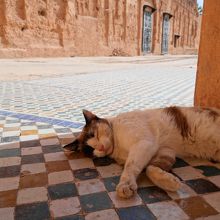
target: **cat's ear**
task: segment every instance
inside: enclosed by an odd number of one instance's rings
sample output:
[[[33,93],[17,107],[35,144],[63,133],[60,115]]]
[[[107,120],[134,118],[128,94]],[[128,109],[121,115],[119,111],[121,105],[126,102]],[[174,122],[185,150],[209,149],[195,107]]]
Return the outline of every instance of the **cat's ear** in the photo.
[[[88,124],[93,120],[95,120],[99,118],[94,114],[91,112],[87,110],[83,110],[83,114],[86,122],[86,124]]]
[[[75,140],[71,143],[64,146],[63,148],[70,151],[77,151],[79,147],[80,144],[77,138],[76,140]]]

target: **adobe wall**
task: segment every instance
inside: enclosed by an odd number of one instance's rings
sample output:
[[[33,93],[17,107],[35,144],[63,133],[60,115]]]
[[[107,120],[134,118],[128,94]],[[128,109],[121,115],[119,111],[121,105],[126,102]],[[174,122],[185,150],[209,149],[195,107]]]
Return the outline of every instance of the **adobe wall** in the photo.
[[[197,13],[195,10],[195,0],[114,0],[0,0],[0,57],[18,57],[41,56],[80,56],[123,55],[141,55],[143,12],[144,5],[149,5],[155,8],[154,18],[153,41],[153,48],[152,53],[161,54],[161,36],[163,13],[168,12],[174,16],[171,18],[170,41],[169,53],[187,53],[196,52],[195,38],[198,32]],[[181,34],[181,40],[178,48],[173,48],[173,34],[177,32]],[[179,21],[182,16],[184,18]]]
[[[219,25],[220,17],[220,7],[219,0],[210,0],[212,1],[205,0],[204,5],[202,25],[201,35],[201,39],[199,53],[199,59],[198,64],[196,85],[195,94],[195,103],[194,101],[195,106],[203,106],[216,107],[220,108],[220,23]]]
[[[163,14],[166,13],[170,14],[170,22],[169,45],[169,53],[174,54],[193,54],[197,53],[199,39],[197,37],[199,34],[200,28],[199,24],[199,20],[197,8],[196,1],[176,0],[165,0],[167,1],[161,0],[163,1],[157,1],[156,5],[157,11],[154,16],[154,17],[157,22],[156,27],[157,25],[157,32],[155,33],[154,44],[154,53],[159,54],[161,53],[162,31],[163,18]],[[174,47],[174,38],[175,34],[179,36],[176,47]]]

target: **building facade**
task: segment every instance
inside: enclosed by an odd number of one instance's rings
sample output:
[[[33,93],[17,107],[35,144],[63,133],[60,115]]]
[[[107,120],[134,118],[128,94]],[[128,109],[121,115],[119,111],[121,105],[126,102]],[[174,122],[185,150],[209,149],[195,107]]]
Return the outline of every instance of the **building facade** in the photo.
[[[197,52],[199,31],[199,18],[197,7],[196,0],[0,0],[0,57],[17,57],[40,56],[74,56],[131,55],[131,56],[151,53],[156,54],[193,54]]]

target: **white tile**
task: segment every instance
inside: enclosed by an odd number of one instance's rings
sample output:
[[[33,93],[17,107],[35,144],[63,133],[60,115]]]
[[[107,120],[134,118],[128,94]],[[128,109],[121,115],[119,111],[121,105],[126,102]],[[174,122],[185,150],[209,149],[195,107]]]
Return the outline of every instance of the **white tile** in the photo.
[[[59,140],[58,139],[53,137],[54,138],[49,138],[41,139],[40,142],[42,146],[55,145],[59,144]]]
[[[14,142],[10,143],[0,143],[0,148],[1,150],[6,149],[11,149],[20,148],[20,142]]]
[[[22,189],[18,191],[17,199],[17,203],[18,205],[23,204],[46,201],[48,200],[47,191],[48,190],[44,187],[34,187],[36,188],[32,188]]]
[[[196,166],[207,165],[213,165],[211,162],[205,159],[191,158],[186,157],[185,159],[184,157],[184,161],[185,161],[192,166]]]
[[[20,136],[20,141],[26,141],[35,140],[39,139],[39,136],[37,135],[24,135]]]
[[[44,163],[35,163],[33,164],[25,164],[21,166],[21,173],[32,174],[42,173],[46,172],[46,168]]]
[[[118,197],[117,193],[115,192],[110,192],[109,195],[114,204],[116,208],[122,208],[126,207],[137,206],[142,204],[142,201],[138,194],[137,194],[131,198],[127,199],[125,199]]]
[[[77,188],[80,196],[81,195],[82,195],[94,193],[104,191],[106,190],[104,185],[103,182],[102,182],[98,179],[90,179],[92,180],[81,181],[76,183]]]
[[[171,192],[167,191],[168,195],[173,199],[181,199],[190,197],[195,196],[197,195],[195,191],[191,189],[192,188],[187,185],[182,183],[181,186],[181,188],[176,192]]]
[[[190,166],[184,166],[186,167],[182,167],[173,169],[171,170],[183,180],[188,180],[202,178],[205,176],[203,175],[202,175],[201,171]]]
[[[11,124],[5,124],[4,127],[9,127],[7,128],[12,127],[20,127],[20,123],[15,123]]]
[[[64,153],[65,152],[54,152],[56,153],[52,153],[44,154],[45,160],[47,162],[52,161],[56,161],[67,160],[67,158]]]
[[[42,148],[40,147],[29,147],[27,148],[21,148],[21,154],[22,156],[25,155],[39,154],[42,153]]]
[[[100,174],[103,178],[115,176],[117,176],[121,175],[123,169],[122,166],[121,166],[117,164],[112,164],[108,166],[97,167],[97,169]]]
[[[76,197],[71,197],[69,198],[56,200],[52,200],[50,203],[50,208],[52,215],[52,216],[56,217],[60,217],[64,216],[73,215],[79,213],[81,209],[80,203],[78,198]]]
[[[20,135],[20,131],[7,131],[2,133],[2,137],[8,137],[19,136]]]
[[[21,128],[21,131],[26,131],[37,130],[37,126],[21,126],[20,130]]]
[[[55,133],[55,130],[51,128],[47,128],[49,129],[39,129],[38,132],[40,134],[48,134]]]
[[[0,178],[0,191],[6,191],[16,189],[18,189],[19,183],[19,177],[10,177],[6,178]]]
[[[0,218],[3,220],[14,220],[14,210],[15,208],[10,207],[8,208],[0,208]]]
[[[99,211],[90,213],[85,216],[85,220],[119,220],[119,216],[117,215],[116,211],[112,209],[108,209],[108,210]]]
[[[167,202],[160,202],[146,205],[148,206],[148,207],[157,218],[159,220],[185,220],[190,219],[188,215],[173,201],[168,201],[170,202],[165,201]]]
[[[209,180],[220,188],[220,175],[216,176],[208,177]]]
[[[212,193],[205,195],[203,195],[203,198],[214,208],[220,213],[220,192],[215,192],[217,193]]]
[[[72,172],[68,170],[68,171],[53,172],[48,174],[48,181],[49,185],[57,184],[62,183],[68,182],[72,182],[74,179]]]
[[[61,133],[63,134],[58,134],[58,137],[62,139],[65,138],[75,138],[75,136],[71,133]]]

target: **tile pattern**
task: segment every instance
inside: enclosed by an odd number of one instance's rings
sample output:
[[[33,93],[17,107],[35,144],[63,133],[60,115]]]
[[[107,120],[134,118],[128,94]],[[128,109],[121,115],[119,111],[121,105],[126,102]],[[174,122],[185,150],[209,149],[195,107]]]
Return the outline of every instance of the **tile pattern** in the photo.
[[[105,220],[109,219],[116,220],[175,219],[219,219],[220,213],[220,163],[214,163],[206,161],[183,159],[178,159],[172,171],[176,175],[182,180],[183,186],[177,193],[167,192],[160,189],[152,184],[142,172],[138,180],[139,186],[136,196],[128,200],[121,199],[117,197],[115,190],[121,174],[122,168],[109,158],[87,158],[80,153],[72,153],[64,152],[62,148],[63,143],[69,142],[75,138],[73,132],[75,129],[21,119],[0,115],[1,123],[1,137],[6,138],[0,141],[0,214],[2,218],[8,220],[19,219],[23,220],[28,219],[91,220],[95,219],[100,220]],[[13,133],[8,132],[9,129],[18,131]],[[36,134],[37,138],[32,139],[29,137]],[[40,134],[44,134],[43,138]],[[26,137],[21,139],[22,136]]]
[[[162,66],[157,63],[150,66],[148,65],[140,64],[129,69],[127,68],[111,71],[103,71],[86,74],[80,74],[69,76],[65,76],[54,78],[46,78],[38,80],[19,81],[9,82],[0,82],[0,108],[8,111],[29,114],[28,119],[34,118],[38,114],[38,120],[48,123],[52,122],[61,125],[71,125],[72,122],[84,122],[81,110],[84,108],[93,111],[102,116],[110,116],[122,112],[135,109],[152,108],[170,105],[176,105],[191,106],[193,102],[194,89],[196,72],[195,66],[183,61],[178,64],[169,63]],[[59,121],[58,119],[64,119],[69,121],[63,122]],[[41,116],[49,117],[44,120]]]

